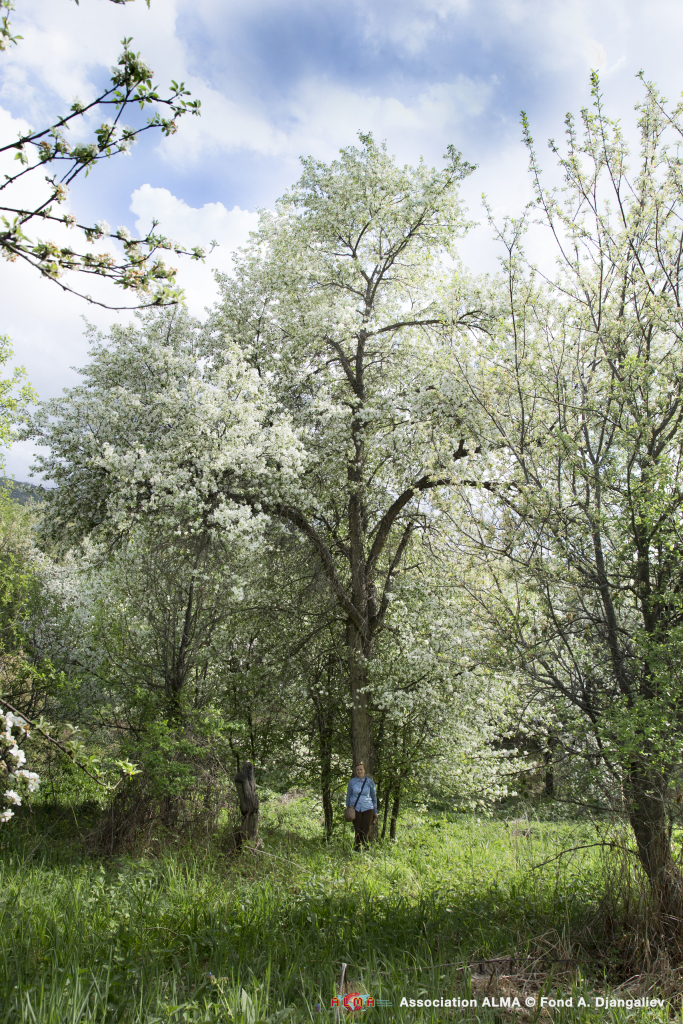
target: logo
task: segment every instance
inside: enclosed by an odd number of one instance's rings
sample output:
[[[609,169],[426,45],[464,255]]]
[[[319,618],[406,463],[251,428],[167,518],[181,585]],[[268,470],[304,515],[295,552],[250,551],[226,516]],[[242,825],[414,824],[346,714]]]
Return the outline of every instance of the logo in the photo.
[[[369,1008],[379,1006],[391,1006],[391,1000],[376,999],[369,995],[355,992],[333,997],[331,1001],[331,1008],[337,1008],[342,1007],[350,1012],[360,1011],[365,1013]]]

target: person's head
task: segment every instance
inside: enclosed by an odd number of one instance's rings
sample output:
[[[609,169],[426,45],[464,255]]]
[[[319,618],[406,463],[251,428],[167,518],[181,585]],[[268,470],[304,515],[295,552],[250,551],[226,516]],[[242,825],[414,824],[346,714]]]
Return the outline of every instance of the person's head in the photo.
[[[359,778],[363,778],[365,775],[365,767],[363,762],[359,762],[356,766],[355,770],[356,774]]]

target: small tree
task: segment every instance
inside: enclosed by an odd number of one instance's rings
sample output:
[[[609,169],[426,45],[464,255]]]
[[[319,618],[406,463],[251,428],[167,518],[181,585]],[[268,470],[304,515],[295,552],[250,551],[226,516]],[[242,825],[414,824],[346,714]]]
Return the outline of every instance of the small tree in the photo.
[[[562,193],[543,188],[539,163],[525,121],[536,199],[534,209],[550,229],[557,245],[559,270],[554,280],[529,270],[521,246],[526,220],[510,223],[500,236],[507,247],[504,313],[497,337],[460,368],[480,411],[479,442],[486,451],[489,473],[485,488],[463,494],[470,518],[458,513],[458,525],[467,531],[473,563],[464,582],[476,603],[476,628],[495,665],[517,672],[557,704],[560,722],[567,706],[580,715],[597,771],[610,772],[623,798],[641,862],[667,921],[683,915],[683,884],[671,851],[671,827],[682,783],[683,694],[681,690],[683,609],[683,480],[683,263],[683,188],[678,146],[683,132],[683,106],[670,109],[650,84],[639,110],[640,152],[635,172],[628,172],[629,151],[619,123],[606,116],[595,75],[592,110],[582,110],[580,131],[568,115],[566,154],[550,143],[565,177]]]

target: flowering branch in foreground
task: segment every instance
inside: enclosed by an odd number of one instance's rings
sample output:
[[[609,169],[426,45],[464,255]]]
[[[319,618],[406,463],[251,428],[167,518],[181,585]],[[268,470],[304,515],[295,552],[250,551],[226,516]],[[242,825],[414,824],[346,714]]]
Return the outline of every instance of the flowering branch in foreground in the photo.
[[[13,807],[21,805],[23,796],[27,793],[37,790],[40,780],[37,774],[24,768],[26,757],[24,750],[19,747],[19,741],[30,734],[29,726],[22,717],[10,711],[4,713],[0,709],[0,772],[6,776],[5,781],[8,787],[0,797],[0,823],[7,823],[14,814]]]
[[[200,100],[191,100],[183,82],[172,82],[169,93],[163,96],[153,81],[153,72],[129,46],[131,39],[123,39],[123,51],[111,73],[110,85],[89,103],[73,102],[70,112],[45,129],[25,133],[13,141],[0,146],[0,156],[13,154],[20,167],[0,183],[0,252],[9,261],[24,260],[62,288],[106,308],[122,308],[97,301],[61,280],[68,270],[107,279],[127,291],[133,291],[142,301],[138,305],[163,305],[179,301],[183,294],[175,287],[175,269],[166,265],[159,255],[165,251],[203,261],[206,252],[198,247],[185,249],[156,231],[156,221],[144,237],[133,237],[124,226],[113,230],[103,221],[90,225],[79,223],[73,215],[58,210],[68,197],[68,188],[80,173],[88,174],[99,161],[128,151],[133,142],[145,131],[158,128],[166,137],[176,133],[179,118],[187,113],[200,115]],[[98,253],[28,235],[36,221],[77,230],[87,244],[106,238],[116,239],[123,251]],[[38,174],[43,167],[53,172],[45,176],[46,194],[34,208],[12,200],[28,176]],[[70,145],[65,133],[81,120],[97,114],[104,117],[89,142]],[[155,109],[144,124],[132,128],[122,122],[124,112],[135,106],[143,110],[151,106]],[[0,24],[0,47],[8,41],[7,14]],[[0,0],[0,7],[9,11],[8,0]]]
[[[33,729],[54,746],[93,781],[107,791],[114,791],[124,776],[130,776],[140,773],[136,766],[127,761],[117,760],[113,763],[122,773],[116,783],[112,785],[97,766],[95,759],[90,758],[87,764],[76,756],[74,744],[65,743],[51,735],[43,723],[30,720],[15,709],[4,698],[0,698],[0,703],[6,710],[0,709],[0,773],[5,775],[9,784],[16,788],[9,788],[0,797],[0,823],[7,823],[14,814],[13,807],[20,806],[25,795],[36,791],[41,783],[37,773],[25,769],[26,759],[25,751],[19,747],[19,742],[29,737]]]

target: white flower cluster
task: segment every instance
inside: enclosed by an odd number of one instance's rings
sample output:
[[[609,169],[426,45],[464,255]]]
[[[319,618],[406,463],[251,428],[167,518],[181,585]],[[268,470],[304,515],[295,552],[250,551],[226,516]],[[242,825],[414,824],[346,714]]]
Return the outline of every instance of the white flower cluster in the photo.
[[[14,815],[13,807],[21,806],[23,796],[38,789],[40,782],[39,775],[23,767],[26,762],[26,754],[19,744],[22,738],[29,735],[29,729],[26,721],[9,711],[5,713],[0,709],[0,770],[7,778],[14,788],[7,788],[0,799],[0,823],[7,823]]]

